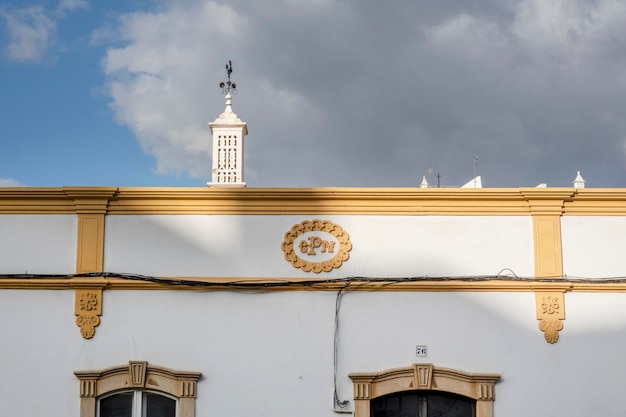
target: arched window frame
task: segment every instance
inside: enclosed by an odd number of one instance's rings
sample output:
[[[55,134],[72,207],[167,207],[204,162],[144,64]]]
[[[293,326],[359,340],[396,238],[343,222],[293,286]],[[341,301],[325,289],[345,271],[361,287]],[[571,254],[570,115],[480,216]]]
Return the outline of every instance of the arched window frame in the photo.
[[[451,393],[470,398],[476,401],[476,417],[493,417],[493,405],[495,398],[494,384],[501,378],[499,374],[487,374],[469,373],[448,368],[436,367],[431,364],[414,364],[408,367],[392,369],[380,372],[370,373],[354,373],[348,374],[353,383],[354,395],[354,417],[370,417],[370,404],[371,400],[385,395],[410,391],[437,391]]]
[[[95,371],[74,371],[80,382],[80,417],[96,417],[97,403],[99,398],[118,391],[135,390],[145,390],[168,395],[177,399],[177,417],[195,417],[196,384],[202,374],[198,372],[179,371],[150,365],[146,362],[138,361],[132,361],[127,365],[122,365]]]

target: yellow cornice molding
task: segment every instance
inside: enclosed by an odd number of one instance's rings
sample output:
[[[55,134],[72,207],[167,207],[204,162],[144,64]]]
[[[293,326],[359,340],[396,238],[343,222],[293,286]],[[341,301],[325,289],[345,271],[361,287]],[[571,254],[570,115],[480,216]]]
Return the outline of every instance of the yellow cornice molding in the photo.
[[[512,189],[484,189],[480,190],[458,189],[378,188],[226,188],[188,189],[120,188],[119,193],[110,201],[108,213],[113,214],[258,214],[262,215],[291,214],[349,214],[422,215],[525,215],[529,213],[527,204],[517,191]]]
[[[63,191],[69,198],[73,199],[75,207],[75,212],[78,214],[106,214],[108,205],[111,198],[117,193],[118,189],[117,187],[63,187]]]
[[[480,189],[434,188],[235,188],[83,187],[36,188],[17,187],[13,188],[0,188],[0,214],[209,214],[276,215],[280,214],[303,215],[322,214],[369,215],[524,215],[543,216],[580,215],[626,215],[626,189],[523,188],[486,188]]]
[[[377,188],[161,188],[65,187],[56,189],[25,188],[16,193],[16,189],[0,189],[0,213],[65,213],[150,214],[304,214],[440,215],[529,215],[529,205],[517,189],[461,189]]]
[[[599,188],[597,189],[581,189],[577,190],[576,198],[573,201],[565,202],[564,207],[564,215],[577,216],[622,216],[626,215],[626,189],[605,189]]]
[[[561,216],[563,213],[563,208],[566,200],[571,200],[574,196],[577,190],[573,189],[563,189],[559,188],[551,189],[524,188],[519,191],[530,206],[530,213],[534,216]]]
[[[62,188],[44,188],[22,187],[13,187],[9,188],[0,188],[0,214],[71,214],[75,213],[73,200],[68,199]]]

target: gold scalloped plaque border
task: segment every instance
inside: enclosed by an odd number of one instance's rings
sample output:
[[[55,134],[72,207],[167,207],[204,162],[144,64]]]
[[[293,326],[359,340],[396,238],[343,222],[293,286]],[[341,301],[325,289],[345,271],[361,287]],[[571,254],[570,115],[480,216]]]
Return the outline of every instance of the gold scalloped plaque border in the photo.
[[[283,250],[285,259],[291,263],[293,267],[298,268],[305,272],[312,272],[316,273],[325,272],[329,272],[334,268],[339,268],[349,257],[349,253],[352,248],[349,235],[342,227],[327,220],[317,220],[307,220],[293,226],[289,231],[285,233],[281,248]],[[334,256],[330,259],[320,262],[313,262],[305,260],[299,257],[294,246],[295,240],[301,235],[308,232],[318,232],[327,233],[333,236],[338,242],[338,247]],[[320,250],[331,250],[328,247]],[[334,252],[335,249],[331,247]]]

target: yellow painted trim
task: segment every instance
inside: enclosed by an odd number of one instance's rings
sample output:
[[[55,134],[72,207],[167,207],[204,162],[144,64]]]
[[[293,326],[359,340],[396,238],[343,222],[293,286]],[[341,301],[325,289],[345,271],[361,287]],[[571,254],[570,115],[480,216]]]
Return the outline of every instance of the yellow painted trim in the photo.
[[[76,250],[76,273],[100,272],[102,271],[104,252],[104,219],[109,201],[117,192],[117,187],[64,187],[63,191],[67,197],[72,199],[74,207],[74,211],[78,216],[78,228]]]
[[[563,215],[572,216],[626,216],[626,189],[613,189],[593,188],[591,189],[578,189],[575,198],[571,201],[565,201]]]
[[[103,268],[104,238],[104,230],[105,214],[78,214],[77,250],[76,267],[76,273],[82,273],[101,272]]]
[[[44,188],[16,187],[14,188],[0,188],[0,214],[75,214],[73,199],[68,198],[61,188]]]
[[[148,188],[85,187],[65,187],[61,188],[0,188],[0,214],[31,213],[67,214],[93,212],[112,214],[336,214],[419,215],[529,215],[530,209],[523,189],[457,189],[383,188],[314,188],[292,189],[267,188]],[[572,195],[574,189],[547,189],[541,195],[550,196],[558,190]]]
[[[535,277],[539,278],[554,277],[562,277],[563,273],[563,268],[560,219],[563,213],[564,202],[573,198],[573,192],[566,190],[554,190],[550,193],[542,193],[540,189],[524,190],[524,195],[528,200],[533,220],[534,259],[535,267]]]
[[[109,200],[117,191],[117,187],[65,187],[63,191],[73,202],[78,224],[77,235],[76,274],[99,272],[103,271],[104,243],[104,230],[105,216]],[[75,290],[75,305],[76,325],[80,328],[80,332],[83,338],[90,339],[94,336],[96,327],[100,324],[100,317],[102,313],[102,286],[96,287],[90,284],[87,288],[81,287]]]
[[[533,216],[533,230],[534,246],[535,268],[535,277],[539,278],[556,277],[562,277],[563,275],[560,217],[552,216]]]
[[[529,215],[528,205],[518,190],[506,189],[475,190],[467,189],[451,189],[388,188],[322,188],[300,189],[254,188],[161,189],[127,189],[121,188],[117,196],[109,204],[109,214],[253,214],[268,215],[295,214],[299,215],[314,214],[438,215]]]
[[[70,187],[48,188],[13,187],[0,189],[0,214],[66,214],[83,213],[91,211],[102,212],[102,201],[106,200],[104,212],[110,214],[362,214],[395,215],[504,215],[508,216],[549,214],[540,210],[545,209],[550,212],[554,207],[550,202],[559,202],[563,216],[626,216],[626,188],[588,188],[581,189],[567,188],[484,188],[476,189],[454,188],[210,188],[164,188]],[[538,201],[546,203],[543,209]]]
[[[298,278],[238,278],[216,277],[162,277],[177,282],[177,286],[166,284],[117,278],[97,277],[64,278],[22,278],[0,279],[0,289],[69,290],[90,288],[112,290],[143,290],[232,291],[234,287],[220,284],[237,282],[243,284],[258,284],[258,287],[246,287],[246,291],[337,291],[341,289],[345,291],[388,291],[397,292],[401,291],[434,292],[534,292],[538,291],[551,292],[587,292],[606,293],[626,292],[626,280],[622,282],[581,282],[563,279],[551,280],[493,280],[477,281],[457,280],[435,281],[431,280],[404,282],[379,281],[375,282],[352,282],[348,286],[343,282],[330,282],[325,278],[308,279]],[[184,285],[184,281],[208,283],[216,286],[202,286]],[[293,285],[285,286],[269,287],[264,284],[293,283]]]
[[[324,214],[422,215],[553,215],[557,211],[562,215],[626,215],[626,189],[523,188],[450,189],[446,188],[300,188],[157,188],[77,187],[43,188],[16,187],[12,188],[0,188],[0,214],[65,214],[88,213],[127,214],[256,214],[263,215],[296,214],[301,215]],[[553,201],[561,201],[561,207],[552,206]]]

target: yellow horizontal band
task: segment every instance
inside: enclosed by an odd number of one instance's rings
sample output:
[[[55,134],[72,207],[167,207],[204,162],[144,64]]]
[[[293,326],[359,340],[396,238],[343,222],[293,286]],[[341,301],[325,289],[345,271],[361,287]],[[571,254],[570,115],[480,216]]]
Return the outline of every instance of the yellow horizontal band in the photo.
[[[626,215],[626,189],[520,188],[503,189],[391,188],[308,188],[302,189],[268,188],[149,188],[85,187],[35,188],[0,188],[0,214],[72,214],[76,213],[129,214],[257,214],[261,215],[298,214],[436,215]]]
[[[476,280],[391,280],[353,281],[348,283],[340,280],[291,278],[280,279],[272,278],[244,278],[238,279],[219,277],[175,277],[163,278],[159,280],[173,280],[173,284],[118,278],[91,277],[87,278],[52,278],[40,277],[36,278],[0,278],[0,289],[66,290],[73,289],[98,288],[114,290],[195,290],[207,291],[212,290],[280,291],[302,290],[321,291],[366,291],[483,292],[523,292],[546,291],[581,292],[626,292],[626,281],[593,282],[590,280],[583,282],[564,279],[554,280],[536,280],[532,279],[508,280],[504,279]]]

